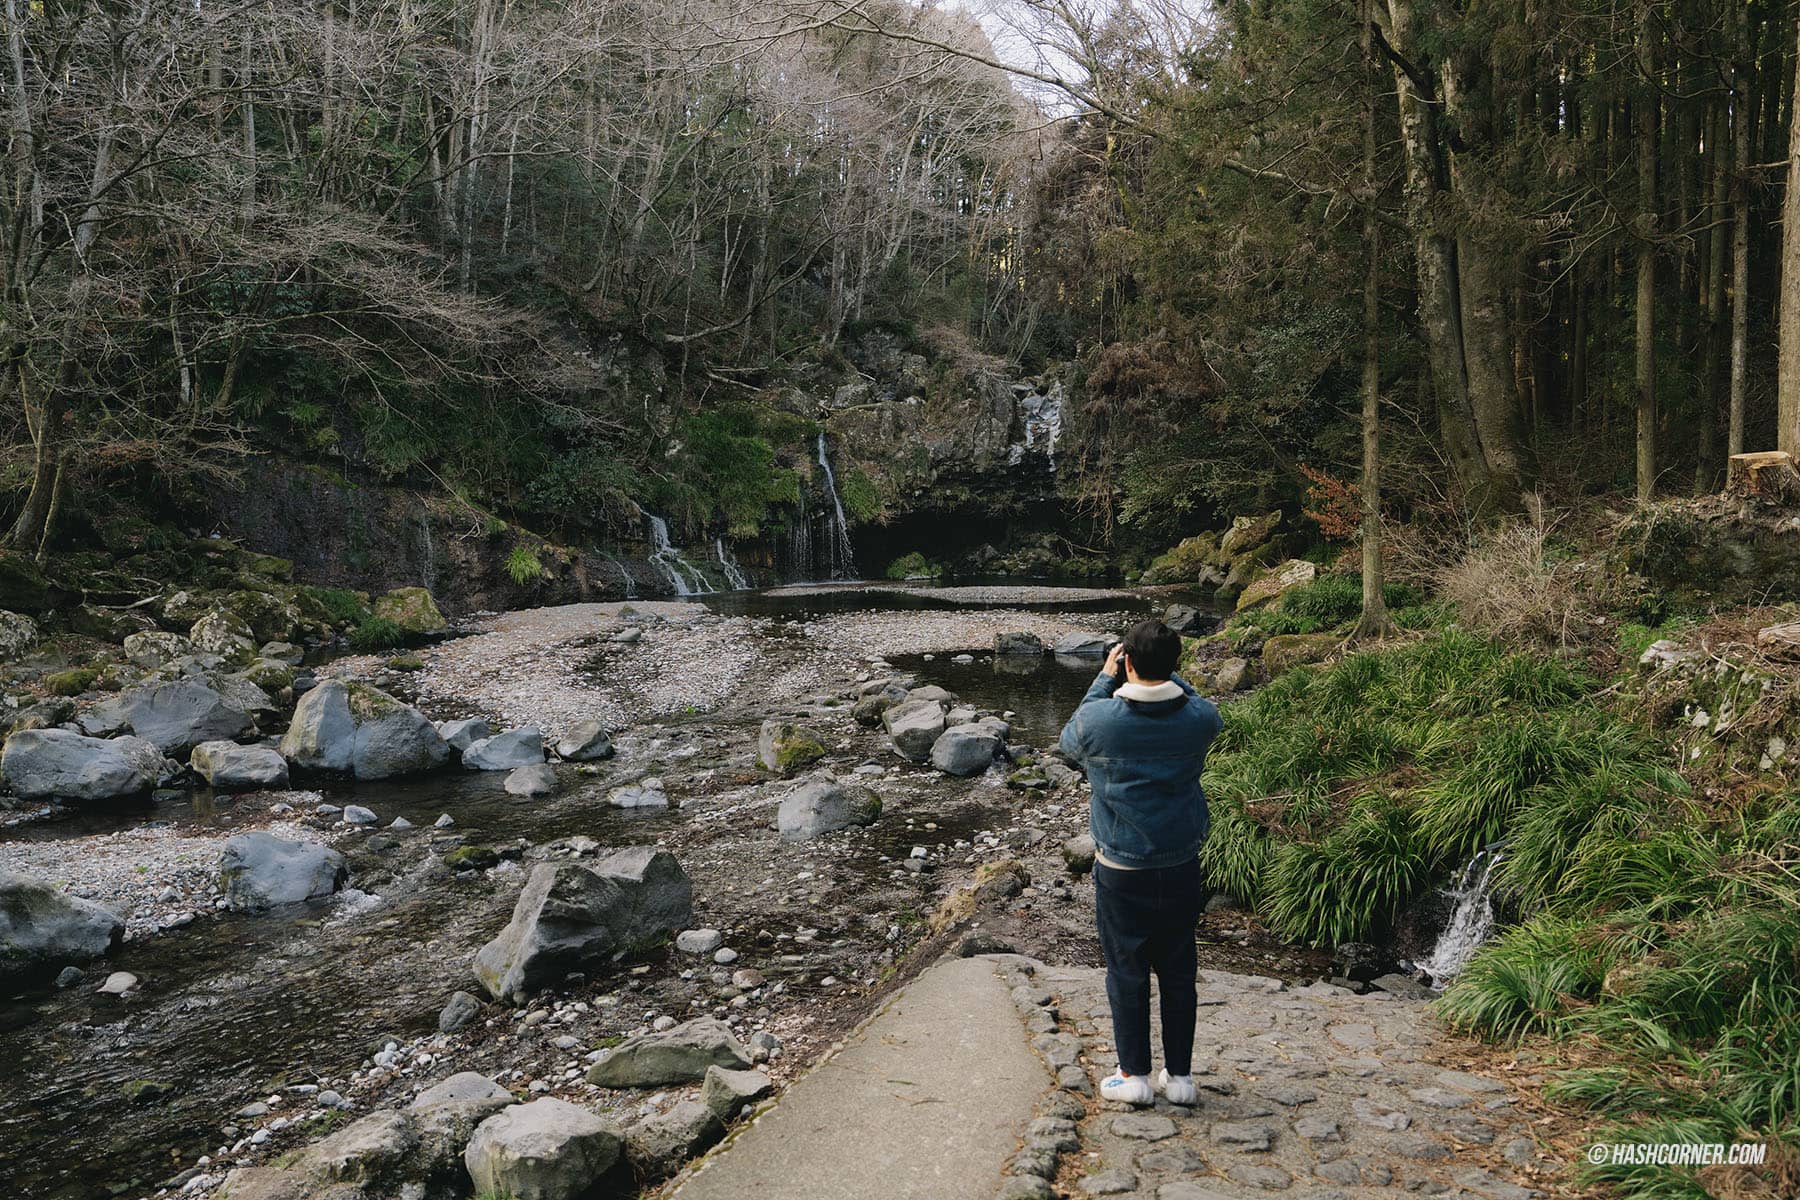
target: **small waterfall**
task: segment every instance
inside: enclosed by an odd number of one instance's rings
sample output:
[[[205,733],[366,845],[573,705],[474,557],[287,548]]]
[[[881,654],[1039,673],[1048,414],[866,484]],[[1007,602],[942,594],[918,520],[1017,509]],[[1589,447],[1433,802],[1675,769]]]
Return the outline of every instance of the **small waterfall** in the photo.
[[[630,573],[619,560],[611,556],[606,556],[606,560],[613,565],[622,578],[624,599],[636,599],[635,582]]]
[[[856,568],[843,507],[836,488],[834,474],[827,455],[825,435],[821,430],[817,442],[817,457],[823,473],[826,492],[833,508],[829,518],[827,542],[827,578],[834,579],[856,578]]]
[[[806,494],[803,489],[788,532],[789,577],[794,580],[809,581],[815,578],[811,524],[806,505]]]
[[[663,572],[678,597],[686,597],[713,591],[698,569],[686,560],[679,549],[670,542],[666,520],[662,517],[646,513],[653,550],[649,560]]]
[[[1459,884],[1449,894],[1455,902],[1452,913],[1429,957],[1417,965],[1430,975],[1435,985],[1440,986],[1460,973],[1492,931],[1496,917],[1491,894],[1493,872],[1505,855],[1497,846],[1490,846],[1477,853],[1465,867]]]
[[[435,551],[432,535],[430,514],[420,516],[421,544],[421,585],[429,592],[436,594]]]
[[[748,590],[751,586],[741,567],[724,544],[722,537],[715,539],[715,557],[731,588],[735,590]]]

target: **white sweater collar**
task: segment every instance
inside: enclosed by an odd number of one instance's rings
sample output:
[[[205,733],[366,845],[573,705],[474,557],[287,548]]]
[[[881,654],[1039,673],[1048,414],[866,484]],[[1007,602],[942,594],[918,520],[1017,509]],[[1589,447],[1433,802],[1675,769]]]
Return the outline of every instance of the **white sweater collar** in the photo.
[[[1179,685],[1171,679],[1157,684],[1124,683],[1115,690],[1114,696],[1122,699],[1143,702],[1165,701],[1180,697],[1184,693]]]

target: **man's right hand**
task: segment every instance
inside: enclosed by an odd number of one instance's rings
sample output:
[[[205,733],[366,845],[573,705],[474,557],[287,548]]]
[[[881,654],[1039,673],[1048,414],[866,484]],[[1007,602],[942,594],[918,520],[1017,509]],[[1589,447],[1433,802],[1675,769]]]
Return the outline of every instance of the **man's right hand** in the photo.
[[[1123,642],[1114,643],[1108,654],[1103,667],[1103,673],[1120,679],[1124,679],[1124,671],[1121,664],[1123,656]]]

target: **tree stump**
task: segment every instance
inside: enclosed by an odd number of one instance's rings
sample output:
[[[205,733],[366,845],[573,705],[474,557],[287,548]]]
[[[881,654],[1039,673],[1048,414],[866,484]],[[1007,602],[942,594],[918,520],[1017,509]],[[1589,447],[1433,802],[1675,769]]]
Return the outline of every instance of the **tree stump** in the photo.
[[[1725,492],[1731,496],[1789,503],[1800,501],[1800,472],[1793,455],[1784,451],[1769,451],[1734,455],[1729,458]]]
[[[1758,648],[1767,655],[1778,658],[1800,658],[1800,622],[1791,622],[1762,628],[1757,635]]]

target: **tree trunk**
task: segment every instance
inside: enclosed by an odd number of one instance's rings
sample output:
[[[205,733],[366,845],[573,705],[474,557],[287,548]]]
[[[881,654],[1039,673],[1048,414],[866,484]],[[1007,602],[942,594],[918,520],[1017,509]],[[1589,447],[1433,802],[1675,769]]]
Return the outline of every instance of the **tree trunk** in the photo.
[[[1380,495],[1379,332],[1379,227],[1373,206],[1378,183],[1376,129],[1377,78],[1372,45],[1369,0],[1364,0],[1361,9],[1361,47],[1364,67],[1363,184],[1369,200],[1363,216],[1365,271],[1363,306],[1361,539],[1362,561],[1362,612],[1352,638],[1359,640],[1384,637],[1392,630],[1385,604]]]
[[[1636,496],[1641,505],[1653,499],[1656,482],[1656,368],[1654,347],[1656,284],[1655,264],[1657,136],[1658,124],[1653,20],[1654,6],[1646,0],[1639,9],[1638,60],[1644,79],[1635,114],[1639,200],[1639,220],[1637,257],[1635,377],[1636,395]]]
[[[1733,62],[1732,115],[1733,123],[1733,173],[1731,182],[1732,224],[1732,257],[1730,357],[1727,454],[1732,457],[1744,453],[1744,424],[1747,370],[1748,276],[1750,206],[1747,168],[1750,164],[1750,103],[1747,86],[1750,60],[1749,15],[1740,8],[1735,15],[1736,57]]]
[[[1778,377],[1777,448],[1800,456],[1800,121],[1792,121],[1788,151],[1787,184],[1783,208],[1782,269],[1779,311],[1779,368]],[[1793,70],[1800,71],[1800,54],[1796,54]]]

